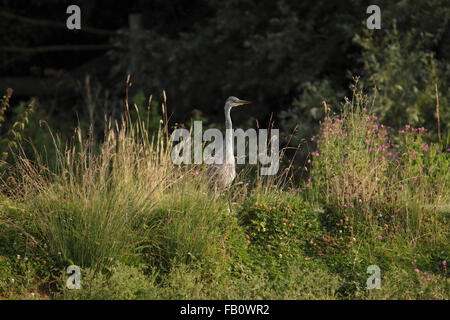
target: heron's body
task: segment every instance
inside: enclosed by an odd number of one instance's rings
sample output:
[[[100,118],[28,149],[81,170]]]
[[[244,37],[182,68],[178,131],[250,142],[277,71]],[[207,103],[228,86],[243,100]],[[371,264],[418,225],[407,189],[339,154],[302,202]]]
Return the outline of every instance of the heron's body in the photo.
[[[208,176],[213,186],[217,189],[223,190],[228,188],[234,180],[236,175],[235,170],[235,163],[231,164],[225,164],[219,165],[215,164],[208,166]]]
[[[230,112],[232,108],[241,105],[250,103],[249,101],[241,100],[235,97],[229,97],[226,102],[224,107],[225,115],[225,128],[226,126],[225,140],[222,164],[214,164],[209,166],[208,171],[208,179],[213,186],[215,191],[224,190],[231,186],[236,176],[234,152],[233,139],[232,124]]]

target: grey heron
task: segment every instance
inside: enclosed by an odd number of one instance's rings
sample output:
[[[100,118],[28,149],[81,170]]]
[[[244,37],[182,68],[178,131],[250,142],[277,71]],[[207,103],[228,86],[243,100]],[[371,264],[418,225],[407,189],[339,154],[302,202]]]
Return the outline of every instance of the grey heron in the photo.
[[[226,100],[224,109],[225,115],[225,126],[226,128],[223,158],[222,164],[213,164],[209,166],[207,172],[208,180],[214,188],[216,193],[228,189],[234,180],[236,175],[234,154],[233,137],[231,115],[231,109],[238,106],[251,103],[250,101],[240,99],[233,96],[231,96]]]

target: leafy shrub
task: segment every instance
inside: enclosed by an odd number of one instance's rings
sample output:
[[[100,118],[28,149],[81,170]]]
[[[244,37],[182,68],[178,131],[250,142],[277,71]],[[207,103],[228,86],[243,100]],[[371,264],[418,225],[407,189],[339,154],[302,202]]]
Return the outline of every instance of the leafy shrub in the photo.
[[[394,300],[398,299],[405,300],[417,299],[436,300],[444,300],[448,299],[448,294],[450,287],[449,279],[440,275],[430,274],[426,272],[423,272],[416,268],[411,268],[408,270],[397,268],[389,272],[382,274],[380,289],[368,290],[365,292],[361,291],[355,296],[358,298],[377,299],[375,300],[385,299]]]
[[[221,272],[207,273],[201,265],[197,264],[186,265],[180,264],[173,268],[164,278],[157,289],[158,298],[165,299],[319,299],[334,299],[340,283],[340,277],[329,272],[320,264],[308,265],[301,263],[290,263],[286,269],[280,272],[280,276],[275,282],[263,266],[257,270],[247,270],[238,277],[230,276],[230,274]]]
[[[328,80],[322,80],[324,81],[308,82],[304,83],[301,88],[302,94],[293,100],[291,107],[287,110],[281,111],[279,115],[280,121],[280,128],[282,128],[282,135],[284,142],[295,148],[301,145],[302,147],[295,151],[300,151],[303,161],[308,152],[307,143],[309,138],[316,132],[319,127],[318,123],[324,116],[324,112],[323,101],[327,101],[327,104],[331,107],[338,107],[340,98],[344,94],[341,92],[337,92]]]
[[[153,146],[138,127],[128,127],[123,123],[123,128],[110,129],[105,142],[101,147],[98,155],[95,155],[90,142],[84,143],[78,131],[78,145],[74,145],[63,151],[58,151],[58,169],[56,173],[49,172],[43,163],[33,164],[24,157],[18,161],[17,185],[8,187],[23,191],[15,194],[17,198],[27,203],[26,213],[32,216],[33,232],[42,243],[43,249],[61,263],[69,262],[83,267],[97,268],[101,265],[107,265],[110,260],[118,258],[126,252],[131,253],[133,249],[147,234],[138,223],[137,218],[153,207],[157,201],[158,195],[169,183],[161,185],[161,181],[172,181],[168,177],[171,166],[170,155]],[[169,157],[163,161],[169,166],[163,169],[158,165],[163,157]]]
[[[26,107],[26,103],[22,103],[14,110],[17,114],[15,118],[13,118],[14,123],[10,127],[5,133],[0,132],[0,145],[1,159],[0,166],[4,165],[4,163],[8,157],[9,149],[17,149],[19,143],[22,139],[22,134],[25,128],[29,121],[29,117],[34,110],[35,101],[33,98],[30,103]],[[5,116],[7,111],[10,107],[9,103],[13,93],[13,89],[8,88],[5,94],[0,101],[0,130],[6,122]]]
[[[243,242],[242,232],[235,218],[229,215],[226,204],[221,199],[215,199],[204,184],[204,180],[197,178],[194,172],[188,172],[192,177],[179,182],[177,186],[168,190],[158,206],[148,216],[148,221],[144,224],[156,226],[155,236],[149,246],[149,253],[153,262],[165,268],[170,267],[171,261],[175,260],[179,263],[187,263],[200,260],[209,259],[220,261],[227,260],[232,254],[230,248],[242,246]]]
[[[80,281],[81,289],[69,289],[65,287],[66,283],[67,275],[63,275],[60,280],[62,294],[56,297],[58,298],[78,300],[122,300],[153,299],[156,290],[155,279],[155,275],[149,276],[145,276],[141,270],[135,267],[129,266],[122,263],[116,263],[108,268],[108,272],[104,273],[99,273],[92,269],[81,270]]]
[[[264,195],[256,194],[243,202],[239,215],[241,222],[245,228],[246,236],[251,246],[261,252],[265,252],[278,258],[286,259],[292,257],[296,257],[313,252],[314,241],[321,233],[321,227],[317,212],[315,212],[304,202],[302,198],[295,194],[286,192],[282,194],[273,193]]]
[[[434,128],[432,137],[437,142],[438,122],[437,104],[439,100],[440,109],[439,118],[442,140],[448,145],[449,141],[448,124],[450,120],[449,103],[448,83],[450,79],[448,59],[437,60],[433,48],[440,42],[443,35],[443,27],[429,29],[430,32],[424,32],[422,28],[412,28],[401,33],[397,30],[397,21],[393,19],[392,28],[383,27],[382,35],[373,33],[366,29],[359,35],[355,35],[355,40],[363,49],[361,59],[363,63],[367,86],[377,88],[371,96],[378,101],[375,110],[383,123],[399,129],[407,124],[420,127]],[[439,2],[435,2],[429,5],[435,13],[445,15],[445,11],[439,9]],[[431,19],[436,21],[430,23],[440,24],[439,19]]]
[[[378,118],[367,110],[368,102],[361,92],[355,92],[352,101],[347,101],[342,116],[327,116],[321,125],[321,129],[318,135],[311,138],[317,145],[317,149],[311,153],[312,159],[311,177],[307,184],[310,195],[318,202],[324,201],[331,210],[329,227],[343,225],[342,220],[350,224],[346,234],[353,237],[355,233],[369,231],[376,235],[391,237],[399,231],[414,239],[421,232],[429,233],[427,226],[436,226],[436,219],[430,219],[433,207],[445,207],[448,200],[448,168],[449,162],[448,153],[443,155],[436,151],[441,150],[438,145],[428,145],[423,142],[423,128],[413,129],[396,144],[389,132],[390,128],[378,122]]]

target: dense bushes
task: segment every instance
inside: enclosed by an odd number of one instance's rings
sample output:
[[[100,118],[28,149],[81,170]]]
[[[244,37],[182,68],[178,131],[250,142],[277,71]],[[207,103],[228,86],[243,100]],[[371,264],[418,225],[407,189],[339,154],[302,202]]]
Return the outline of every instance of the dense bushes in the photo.
[[[305,203],[301,197],[292,193],[275,193],[273,194],[255,194],[251,197],[243,202],[240,217],[245,228],[246,236],[249,241],[250,246],[253,247],[263,254],[265,253],[273,256],[278,259],[286,259],[310,254],[314,252],[314,241],[321,233],[321,225],[317,213]]]
[[[408,124],[392,138],[392,129],[378,121],[378,117],[367,111],[361,94],[355,92],[353,100],[345,105],[342,117],[326,117],[317,136],[310,138],[316,142],[317,148],[312,154],[312,161],[311,186],[315,192],[320,192],[315,195],[338,209],[339,216],[335,217],[337,222],[341,218],[349,219],[351,224],[368,222],[373,231],[389,238],[391,233],[406,232],[402,235],[414,240],[419,234],[434,235],[439,221],[436,211],[448,210],[449,188],[448,152],[441,145],[425,142],[426,128],[413,128]]]

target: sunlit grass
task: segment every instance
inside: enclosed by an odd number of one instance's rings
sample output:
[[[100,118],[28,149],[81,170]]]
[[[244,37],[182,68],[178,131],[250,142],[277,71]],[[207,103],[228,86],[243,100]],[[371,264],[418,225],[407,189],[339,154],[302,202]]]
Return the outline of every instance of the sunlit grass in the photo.
[[[361,93],[357,91],[338,114],[328,113],[321,125],[321,131],[310,140],[318,147],[310,154],[307,168],[310,177],[298,184],[292,176],[297,169],[291,160],[276,176],[260,177],[258,166],[247,166],[239,171],[231,189],[217,198],[207,182],[205,166],[173,165],[167,120],[161,122],[158,129],[150,129],[147,122],[140,119],[138,106],[133,121],[128,110],[120,121],[108,121],[102,143],[95,142],[77,128],[71,141],[63,143],[55,136],[56,166],[51,166],[37,153],[34,162],[20,152],[3,183],[4,195],[0,201],[0,295],[12,298],[28,296],[77,299],[330,299],[375,298],[448,299],[448,277],[446,263],[449,259],[448,227],[449,213],[449,152],[436,144],[425,144],[424,129],[405,128],[398,133],[382,125]],[[65,268],[71,264],[80,266],[87,281],[80,292],[65,289]],[[382,291],[372,292],[366,289],[367,267],[374,263],[382,269]]]

